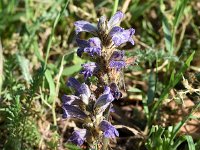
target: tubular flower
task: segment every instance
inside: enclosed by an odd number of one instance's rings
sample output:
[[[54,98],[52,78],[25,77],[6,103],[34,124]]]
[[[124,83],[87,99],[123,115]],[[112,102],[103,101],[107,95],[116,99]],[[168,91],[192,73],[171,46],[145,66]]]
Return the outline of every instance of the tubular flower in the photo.
[[[81,146],[84,142],[86,140],[86,136],[87,130],[85,129],[79,129],[81,130],[77,130],[72,133],[72,136],[67,140],[77,145]]]
[[[126,65],[125,61],[124,58],[125,60],[124,55],[124,51],[114,51],[111,57],[110,62],[109,64],[110,68],[115,68],[118,72],[122,67],[123,69]]]
[[[117,130],[116,130],[114,126],[112,126],[109,122],[104,120],[104,121],[101,122],[99,126],[101,130],[102,130],[105,137],[108,138],[116,138],[114,137],[119,136],[119,134]]]
[[[94,108],[98,111],[96,112],[101,113],[105,111],[105,110],[110,104],[114,99],[113,95],[112,95],[109,87],[105,87],[104,93],[99,97],[94,105]]]
[[[95,37],[92,38],[90,38],[87,42],[86,40],[76,39],[77,43],[79,47],[77,51],[77,54],[80,58],[84,52],[89,54],[89,55],[93,57],[93,56],[97,55],[100,56],[101,54],[101,42],[99,38]]]
[[[98,67],[96,63],[94,62],[90,62],[88,63],[82,64],[83,70],[79,73],[83,74],[85,79],[87,79],[87,78],[92,76],[92,75],[98,71]]]
[[[74,24],[76,28],[76,32],[77,34],[81,32],[89,32],[96,36],[97,35],[104,35],[102,36],[108,35],[112,40],[112,41],[116,47],[121,45],[122,44],[127,42],[131,42],[134,46],[134,40],[133,42],[132,36],[134,35],[135,31],[133,28],[126,30],[118,26],[121,22],[124,16],[124,14],[120,11],[118,11],[111,17],[109,21],[108,22],[105,16],[100,17],[100,18],[97,24],[97,27],[94,26],[90,23],[86,21],[76,21]],[[103,37],[100,37],[100,39],[103,39]]]

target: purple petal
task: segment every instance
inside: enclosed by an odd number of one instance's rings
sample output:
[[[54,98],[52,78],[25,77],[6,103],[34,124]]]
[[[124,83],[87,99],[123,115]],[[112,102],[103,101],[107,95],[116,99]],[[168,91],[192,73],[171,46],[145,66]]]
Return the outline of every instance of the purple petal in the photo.
[[[79,87],[78,91],[80,94],[81,100],[87,105],[88,105],[90,96],[91,96],[91,92],[87,84],[83,83],[82,85],[81,83],[80,89]]]
[[[129,42],[131,42],[134,46],[134,40],[133,42],[132,36],[134,35],[135,31],[133,28],[126,30],[122,29],[124,28],[118,27],[113,27],[109,34],[111,36],[112,40],[115,45],[115,46],[119,46],[124,43]]]
[[[125,61],[117,61],[111,60],[109,64],[110,67],[113,68],[114,68],[118,71],[126,66],[126,65]]]
[[[89,45],[88,41],[77,38],[76,41],[78,46],[84,48],[89,46]]]
[[[87,117],[87,115],[82,111],[76,107],[71,105],[65,104],[62,106],[63,112],[63,116],[64,120],[66,118],[76,118],[81,120],[85,120]]]
[[[106,86],[105,86],[103,94],[110,94],[110,91],[111,93],[110,87]]]
[[[110,89],[109,87],[106,87],[104,92],[97,100],[94,106],[94,107],[98,113],[101,113],[105,111],[105,110],[114,99],[113,95],[111,94]]]
[[[84,142],[86,140],[86,136],[87,130],[85,129],[79,129],[81,130],[77,130],[72,133],[72,136],[67,140],[79,146],[81,146]]]
[[[115,83],[111,83],[109,86],[111,90],[111,92],[114,98],[117,99],[121,98],[122,97],[122,93],[120,92],[118,87]]]
[[[99,57],[101,54],[101,42],[99,38],[95,37],[93,38],[91,38],[88,40],[89,46],[84,48],[84,52],[87,52],[90,56],[94,56],[96,53]]]
[[[108,23],[109,30],[110,29],[111,29],[118,24],[120,24],[120,23],[122,20],[124,16],[124,14],[120,11],[119,11],[115,13],[111,18]]]
[[[88,104],[90,95],[91,95],[90,89],[89,89],[88,85],[87,85],[84,83],[80,84],[75,78],[70,77],[68,81],[67,85],[73,87],[75,89],[79,96],[81,96],[82,99],[81,100],[86,104]]]
[[[80,21],[76,21],[74,24],[76,28],[76,34],[78,34],[80,32],[85,32],[83,31],[88,32],[89,32],[95,35],[97,35],[97,28],[90,23],[86,21],[82,20]]]
[[[88,63],[82,64],[83,70],[79,73],[83,74],[85,79],[87,79],[87,78],[92,76],[93,74],[97,72],[98,68],[96,63],[94,62],[90,62]]]
[[[112,126],[109,122],[104,120],[104,121],[101,122],[99,126],[101,130],[102,130],[105,137],[108,138],[116,138],[114,137],[119,136],[119,134],[117,130],[116,130],[114,126]]]
[[[110,59],[109,67],[110,66],[112,68],[114,68],[118,71],[122,68],[126,66],[126,64],[124,60],[125,59],[124,56],[125,58],[124,51],[114,51]]]
[[[63,104],[74,105],[79,105],[80,103],[80,98],[74,95],[63,95],[62,98]]]
[[[81,57],[84,51],[84,49],[82,48],[78,48],[77,52],[77,56]]]
[[[88,42],[88,41],[77,38],[76,40],[77,44],[79,47],[77,51],[77,55],[80,57],[81,57],[83,52],[84,52],[84,48],[87,47],[89,47],[90,46]]]
[[[80,85],[79,81],[72,77],[70,77],[67,83],[67,86],[73,87],[74,89],[78,91],[79,87],[80,89],[81,83]]]
[[[111,60],[124,60],[125,54],[124,50],[117,50],[119,51],[114,51],[111,57]]]
[[[88,40],[88,41],[91,47],[96,47],[94,46],[101,48],[101,40],[99,38],[95,37],[91,38]]]

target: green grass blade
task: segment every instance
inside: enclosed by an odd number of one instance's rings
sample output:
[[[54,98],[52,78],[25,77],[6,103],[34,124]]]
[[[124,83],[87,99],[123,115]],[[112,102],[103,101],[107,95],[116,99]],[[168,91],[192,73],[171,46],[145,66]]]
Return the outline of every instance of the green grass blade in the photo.
[[[54,35],[55,29],[61,17],[66,9],[67,6],[69,2],[69,0],[66,0],[65,3],[64,7],[62,9],[58,14],[55,20],[54,21],[52,28],[52,31],[50,36],[48,40],[47,47],[47,51],[45,52],[47,52],[46,56],[45,61],[44,69],[46,69],[47,61],[48,59],[51,46],[53,37]]]
[[[185,135],[185,137],[187,141],[189,150],[195,150],[195,145],[192,137],[188,135]]]
[[[147,104],[149,105],[152,104],[153,100],[154,100],[155,92],[155,84],[156,80],[155,82],[155,76],[153,70],[150,72],[148,85],[147,98],[148,96],[147,100]]]
[[[190,135],[184,135],[180,137],[179,137],[173,145],[172,148],[172,150],[177,150],[178,146],[180,146],[180,144],[181,144],[186,141],[187,141],[188,145],[188,150],[195,150],[195,145],[193,139]]]
[[[169,21],[166,15],[165,9],[165,5],[163,1],[164,0],[160,0],[160,9],[162,16],[162,26],[164,34],[165,45],[167,50],[170,54],[173,54],[174,49],[173,45],[174,47],[173,43],[172,38],[173,40],[172,33],[172,28],[170,26]]]
[[[116,12],[118,7],[119,1],[120,0],[115,0],[114,5],[112,12],[112,14],[113,16]]]
[[[184,14],[184,10],[188,1],[189,0],[179,0],[179,4],[175,5],[177,6],[175,12],[175,16],[174,23],[173,23],[175,27],[176,28],[177,28],[181,20],[184,15],[183,12]]]
[[[48,102],[51,103],[53,102],[53,98],[55,97],[55,86],[54,81],[52,77],[51,72],[47,69],[45,72],[45,76],[47,80],[49,86],[50,94],[49,99],[48,97]]]
[[[132,15],[133,20],[135,20],[143,14],[144,14],[144,12],[150,9],[158,0],[150,0],[141,5],[137,5],[138,1],[136,1],[136,4],[131,6],[130,9],[130,11]]]

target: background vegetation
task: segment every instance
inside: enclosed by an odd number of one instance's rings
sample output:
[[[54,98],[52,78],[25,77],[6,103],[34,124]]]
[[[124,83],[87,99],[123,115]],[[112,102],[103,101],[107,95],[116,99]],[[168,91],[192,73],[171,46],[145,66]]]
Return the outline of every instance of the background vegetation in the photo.
[[[134,46],[127,44],[123,48],[129,49],[126,54],[128,56],[137,56],[137,64],[124,69],[122,85],[124,92],[123,98],[115,102],[115,111],[112,115],[113,121],[120,133],[120,137],[111,142],[110,148],[122,150],[124,149],[159,150],[174,150],[178,149],[183,150],[200,150],[200,144],[199,110],[200,102],[200,9],[200,2],[196,0],[101,0],[87,0],[83,1],[75,0],[31,0],[0,0],[0,36],[1,40],[0,49],[0,149],[8,150],[57,149],[80,149],[77,147],[66,143],[67,139],[70,135],[76,125],[72,120],[62,120],[61,102],[60,98],[64,93],[71,94],[70,89],[65,85],[67,78],[78,73],[84,61],[77,57],[76,52],[77,46],[75,41],[74,22],[78,20],[86,20],[90,22],[97,22],[98,18],[103,15],[110,16],[117,10],[122,10],[125,14],[125,18],[122,22],[121,26],[125,28],[133,27],[136,31],[134,38],[135,42]],[[89,34],[82,34],[83,38],[87,38]],[[76,76],[83,80],[81,75]]]

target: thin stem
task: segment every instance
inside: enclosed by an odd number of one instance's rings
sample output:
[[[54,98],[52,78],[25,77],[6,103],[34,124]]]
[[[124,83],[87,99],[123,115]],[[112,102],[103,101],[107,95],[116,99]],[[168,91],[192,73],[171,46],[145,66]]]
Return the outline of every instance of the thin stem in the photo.
[[[113,16],[116,12],[118,7],[119,1],[120,0],[115,0],[114,5],[112,12],[112,14]]]
[[[3,50],[1,42],[1,37],[0,39],[0,94],[1,96],[1,92],[3,81]]]

